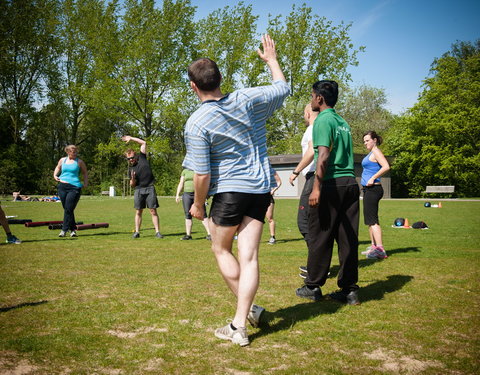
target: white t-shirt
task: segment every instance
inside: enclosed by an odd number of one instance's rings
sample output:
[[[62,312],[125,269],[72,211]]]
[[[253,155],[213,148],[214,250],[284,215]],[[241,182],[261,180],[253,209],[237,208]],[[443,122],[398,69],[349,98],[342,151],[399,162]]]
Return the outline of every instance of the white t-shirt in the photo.
[[[312,142],[313,132],[313,124],[308,126],[303,135],[301,143],[302,149],[302,156],[305,155],[306,151],[307,151],[309,142]],[[303,169],[301,173],[305,176],[307,173],[316,171],[315,170],[315,164],[313,159],[312,161],[308,166]]]

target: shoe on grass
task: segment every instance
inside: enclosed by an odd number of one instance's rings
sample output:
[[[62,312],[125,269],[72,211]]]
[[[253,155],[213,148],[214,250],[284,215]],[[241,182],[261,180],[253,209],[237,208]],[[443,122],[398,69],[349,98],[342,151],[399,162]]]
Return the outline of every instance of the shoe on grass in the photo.
[[[232,330],[230,322],[226,326],[219,328],[215,330],[215,337],[225,340],[230,340],[232,343],[237,344],[243,347],[249,345],[249,341],[246,329],[245,327],[239,327],[235,330]]]
[[[132,238],[139,238],[140,237],[140,233],[138,232],[134,232],[132,236]]]
[[[274,236],[271,236],[268,242],[271,246],[272,245],[276,243],[276,240]]]
[[[66,236],[66,232],[62,230],[59,234],[58,237],[65,237]]]
[[[366,250],[361,252],[362,255],[366,255],[374,250],[374,246],[373,245],[368,247],[367,246]]]
[[[160,232],[156,232],[155,236],[156,238],[160,238],[160,239],[164,237]]]
[[[188,235],[184,235],[181,239],[182,240],[192,240],[192,236]]]
[[[70,236],[71,237],[78,237],[76,233],[76,231],[71,231]]]
[[[6,243],[11,244],[20,244],[21,242],[22,241],[15,236],[16,235],[11,234],[9,235],[7,235]]]
[[[307,266],[299,266],[299,270],[302,272],[308,273],[307,268]]]
[[[369,259],[377,259],[381,260],[386,258],[388,257],[385,251],[380,248],[376,247],[370,252],[366,254],[366,258]]]
[[[209,234],[204,238],[207,240],[211,241],[211,235]]]
[[[305,285],[303,285],[303,286],[297,289],[296,290],[296,295],[299,297],[309,299],[314,301],[318,301],[322,299],[323,298],[322,293],[319,287],[310,288],[309,286]]]
[[[247,316],[247,319],[250,324],[255,328],[259,326],[261,317],[262,315],[265,310],[263,307],[253,304],[252,304],[251,308]]]
[[[351,305],[359,305],[360,303],[358,296],[358,291],[354,290],[351,291],[344,289],[328,294],[328,297],[332,300]]]

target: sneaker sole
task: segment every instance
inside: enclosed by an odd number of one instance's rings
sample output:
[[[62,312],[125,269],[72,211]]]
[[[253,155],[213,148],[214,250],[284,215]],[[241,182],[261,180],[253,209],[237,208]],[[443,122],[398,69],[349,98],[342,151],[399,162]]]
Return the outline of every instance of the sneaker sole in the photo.
[[[251,318],[247,315],[247,319],[251,326],[257,329],[260,324],[261,319],[265,311],[265,309],[262,309],[258,317],[258,319],[256,322],[255,320]]]
[[[236,340],[235,338],[227,336],[221,333],[217,332],[215,332],[215,336],[220,339],[227,340],[228,340],[235,344],[242,346],[246,346],[250,344],[250,343],[247,337],[241,340]]]

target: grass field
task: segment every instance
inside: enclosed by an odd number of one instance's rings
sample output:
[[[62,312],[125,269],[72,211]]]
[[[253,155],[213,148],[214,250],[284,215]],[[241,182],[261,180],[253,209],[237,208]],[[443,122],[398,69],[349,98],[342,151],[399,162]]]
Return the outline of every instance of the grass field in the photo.
[[[77,219],[86,223],[109,222],[110,228],[80,231],[78,238],[57,238],[59,230],[50,231],[45,227],[29,228],[12,224],[13,233],[24,241],[19,245],[6,245],[1,231],[0,260],[0,374],[370,374],[476,374],[480,373],[479,344],[480,320],[480,201],[443,201],[443,208],[424,208],[421,200],[385,200],[381,202],[381,219],[388,259],[381,261],[366,260],[360,255],[360,306],[344,306],[332,301],[310,302],[296,297],[294,292],[303,282],[298,276],[298,266],[306,264],[306,247],[296,228],[296,200],[277,199],[276,211],[278,244],[268,245],[268,230],[265,226],[260,252],[261,282],[256,301],[267,309],[263,325],[257,329],[249,328],[250,346],[242,348],[215,338],[212,331],[234,315],[234,300],[218,272],[201,224],[194,222],[194,241],[179,241],[185,229],[182,208],[171,198],[160,198],[161,229],[166,238],[156,240],[148,211],[144,213],[142,238],[131,239],[134,214],[133,199],[82,197],[76,211]],[[2,206],[7,214],[37,221],[62,219],[61,204],[42,202],[4,202]],[[390,227],[396,217],[407,217],[410,223],[423,220],[431,227],[427,230],[395,229]],[[334,256],[330,277],[323,289],[324,294],[335,290],[339,259]],[[369,244],[367,228],[361,223],[359,253]]]

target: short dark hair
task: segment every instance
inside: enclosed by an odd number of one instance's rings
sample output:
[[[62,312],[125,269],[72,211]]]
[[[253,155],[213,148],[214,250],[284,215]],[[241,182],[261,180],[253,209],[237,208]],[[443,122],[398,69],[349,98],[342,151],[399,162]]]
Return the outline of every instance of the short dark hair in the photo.
[[[220,86],[221,79],[221,75],[219,69],[217,65],[213,60],[206,58],[201,58],[194,61],[188,68],[188,74],[190,81],[193,81],[198,88],[203,91],[212,91],[216,89]]]
[[[382,141],[383,141],[381,136],[378,135],[375,131],[371,130],[364,133],[362,138],[368,135],[370,136],[372,140],[375,139],[377,139],[377,144],[378,146],[381,145]]]
[[[326,104],[330,107],[334,107],[338,99],[338,86],[337,82],[330,80],[321,80],[313,84],[312,89],[317,95],[321,95],[324,99]]]

